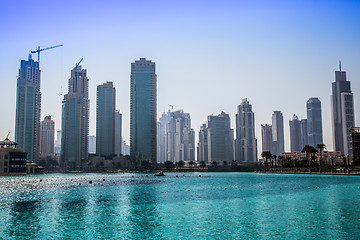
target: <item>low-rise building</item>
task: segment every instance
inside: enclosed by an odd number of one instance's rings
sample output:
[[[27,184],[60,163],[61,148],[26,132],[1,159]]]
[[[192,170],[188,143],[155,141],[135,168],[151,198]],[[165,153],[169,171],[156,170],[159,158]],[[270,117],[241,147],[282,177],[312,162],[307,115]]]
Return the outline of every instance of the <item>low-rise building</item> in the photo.
[[[343,156],[340,151],[323,151],[322,154],[323,162],[327,163],[325,164],[331,164],[333,161],[333,164],[342,164],[343,162]],[[290,159],[305,160],[306,160],[306,153],[304,152],[294,151],[292,152],[282,152],[281,155],[282,156],[285,158],[289,157]],[[316,156],[316,161],[319,162],[321,155],[320,157],[320,152],[318,152],[314,155]]]
[[[6,138],[5,140],[0,142],[0,175],[4,176],[5,175],[7,176],[12,175],[25,175],[26,173],[26,163],[27,153],[23,152],[21,149],[16,148],[18,144]]]

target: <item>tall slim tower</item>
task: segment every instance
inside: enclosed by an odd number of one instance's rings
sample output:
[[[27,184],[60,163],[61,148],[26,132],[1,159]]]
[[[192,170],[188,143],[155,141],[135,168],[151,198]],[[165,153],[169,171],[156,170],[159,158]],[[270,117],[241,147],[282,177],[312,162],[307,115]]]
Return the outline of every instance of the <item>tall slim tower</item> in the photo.
[[[321,103],[321,102],[317,97],[313,97],[308,99],[307,104],[307,122],[308,140],[308,144],[314,147],[318,144],[322,144],[323,143],[322,124]]]
[[[261,125],[262,141],[262,152],[263,152],[267,151],[272,152],[272,126],[267,124],[263,125]]]
[[[18,147],[27,153],[27,159],[31,161],[37,161],[39,157],[40,135],[40,126],[41,104],[40,81],[40,74],[39,63],[32,60],[31,53],[29,56],[28,61],[24,60],[21,61],[17,83],[16,109],[15,132],[15,140],[19,145]]]
[[[208,163],[208,131],[205,123],[200,128],[199,135],[198,150],[198,154],[197,156],[198,162],[203,162]]]
[[[301,123],[297,115],[294,114],[292,120],[289,121],[290,133],[290,138],[291,152],[298,151],[298,152],[301,151],[303,146],[301,146]]]
[[[108,157],[112,157],[113,154],[115,154],[114,146],[115,134],[115,89],[112,82],[107,82],[97,87],[97,101],[96,124],[96,154],[100,156]]]
[[[339,151],[345,155],[351,155],[350,147],[350,133],[349,129],[355,126],[354,111],[353,93],[351,91],[350,81],[346,81],[346,72],[341,70],[341,62],[339,62],[339,71],[335,71],[335,82],[332,83],[332,93],[331,100],[332,112],[332,116],[333,138],[334,150]]]
[[[51,116],[46,116],[42,122],[41,120],[41,137],[40,152],[40,156],[43,157],[50,156],[54,155],[54,146],[55,140],[54,142],[55,136],[55,123],[51,118]]]
[[[116,155],[119,156],[122,154],[122,119],[122,115],[120,112],[120,110],[116,110],[115,113],[115,136],[114,145],[115,143],[114,150]]]
[[[255,137],[255,122],[254,113],[252,110],[252,106],[246,98],[241,101],[243,102],[238,106],[238,112],[236,115],[236,130],[235,151],[235,155],[236,161],[241,162],[257,162],[257,141]]]
[[[64,95],[62,110],[62,130],[61,153],[61,165],[64,169],[71,170],[76,170],[81,168],[81,162],[88,159],[88,146],[89,124],[89,110],[88,87],[89,81],[85,69],[81,69],[81,65],[77,64],[71,71],[71,77],[68,83],[68,94]]]
[[[283,151],[284,153],[284,136],[283,117],[281,111],[274,111],[274,112],[272,116],[272,135],[273,141],[272,148],[273,146],[272,154],[276,154],[274,155],[280,156]]]
[[[135,160],[138,165],[143,161],[149,161],[153,167],[156,165],[157,153],[156,135],[157,133],[156,129],[157,125],[156,117],[157,113],[157,79],[155,71],[155,63],[145,59],[146,58],[141,58],[133,63],[131,63],[131,78],[130,115],[131,113],[130,122],[130,154],[132,159]]]

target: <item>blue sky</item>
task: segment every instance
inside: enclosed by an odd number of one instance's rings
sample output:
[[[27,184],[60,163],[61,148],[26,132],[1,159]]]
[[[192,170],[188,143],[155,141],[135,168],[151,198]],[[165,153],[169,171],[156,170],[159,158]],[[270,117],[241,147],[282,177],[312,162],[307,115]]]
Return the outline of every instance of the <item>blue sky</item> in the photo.
[[[338,69],[338,61],[342,60],[343,69],[351,82],[355,98],[356,124],[360,118],[358,105],[360,98],[360,1],[129,1],[14,1],[2,0],[0,4],[0,78],[3,103],[1,107],[0,134],[4,138],[9,131],[14,135],[16,81],[20,60],[27,59],[28,53],[39,46],[44,47],[60,44],[65,44],[60,48],[42,52],[41,57],[42,83],[42,117],[53,114],[58,131],[61,125],[61,93],[67,93],[67,83],[72,68],[83,57],[82,67],[87,69],[90,82],[90,134],[95,136],[96,86],[108,81],[113,81],[117,91],[117,107],[123,114],[123,137],[129,144],[129,103],[130,63],[142,56],[156,62],[158,79],[158,116],[172,104],[191,114],[193,128],[196,133],[209,114],[219,114],[222,110],[231,115],[233,129],[236,109],[243,98],[248,98],[255,113],[258,150],[261,151],[260,124],[271,123],[271,115],[274,110],[282,110],[284,117],[286,150],[290,150],[288,121],[295,113],[301,118],[306,118],[306,100],[316,95],[322,102],[323,128],[325,144],[332,150],[331,113],[330,105],[331,83],[334,79],[334,71]]]

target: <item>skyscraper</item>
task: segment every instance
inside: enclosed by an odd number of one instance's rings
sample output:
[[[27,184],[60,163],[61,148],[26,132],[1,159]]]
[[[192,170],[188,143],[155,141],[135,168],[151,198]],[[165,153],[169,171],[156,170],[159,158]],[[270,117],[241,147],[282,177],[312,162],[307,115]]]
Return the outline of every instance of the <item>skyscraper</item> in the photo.
[[[156,164],[156,157],[157,151],[156,138],[157,130],[156,132],[157,123],[156,119],[157,111],[157,79],[155,71],[155,63],[145,59],[146,58],[140,58],[140,59],[131,64],[131,78],[130,115],[130,154],[132,159],[135,160],[137,165],[141,164],[142,161],[149,161],[153,168]]]
[[[317,97],[313,97],[308,99],[306,106],[307,106],[307,121],[308,141],[308,145],[310,145],[314,147],[318,144],[322,144],[323,142],[322,125],[321,102]]]
[[[89,112],[88,86],[89,82],[85,69],[81,69],[81,65],[77,64],[71,71],[71,77],[68,82],[68,94],[64,95],[62,110],[62,130],[61,153],[61,167],[68,170],[76,170],[82,167],[80,162],[88,159]]]
[[[195,137],[194,131],[191,127],[191,121],[189,113],[184,113],[182,109],[177,111],[163,113],[158,126],[158,153],[162,155],[157,158],[164,157],[164,159],[159,159],[159,161],[170,161],[174,162],[195,160]]]
[[[112,82],[107,82],[97,87],[97,96],[96,129],[96,154],[100,156],[108,157],[112,157],[113,154],[115,154],[114,146],[115,136],[115,89]]]
[[[200,128],[199,135],[198,150],[198,154],[197,156],[198,162],[203,162],[208,163],[208,131],[205,123]]]
[[[120,112],[120,110],[116,110],[115,113],[115,131],[114,150],[116,155],[119,156],[122,154],[122,115]]]
[[[168,147],[167,142],[168,136],[167,136],[169,125],[169,120],[170,116],[169,112],[167,113],[163,112],[162,117],[161,115],[160,120],[157,124],[157,162],[160,163],[167,161],[167,152]]]
[[[27,159],[31,161],[37,161],[39,157],[40,135],[40,126],[41,104],[40,81],[40,74],[39,63],[32,60],[31,53],[29,56],[28,61],[24,60],[21,61],[17,83],[16,108],[15,133],[15,140],[19,145],[18,147],[27,153]]]
[[[307,119],[303,119],[301,120],[300,121],[300,127],[301,141],[300,145],[301,147],[301,151],[305,145],[308,145],[308,136],[307,123]]]
[[[222,111],[220,115],[214,116],[208,116],[207,124],[208,138],[208,158],[209,162],[214,162],[221,163],[224,161],[231,162],[234,158],[233,146],[234,142],[234,136],[233,129],[230,128],[230,119],[229,115]]]
[[[281,111],[274,111],[273,115],[272,116],[272,136],[273,140],[272,147],[273,147],[272,154],[277,155],[275,156],[280,156],[283,151],[284,153],[284,136],[283,117]]]
[[[41,120],[41,133],[40,152],[40,156],[43,157],[50,156],[54,155],[54,147],[55,127],[55,123],[51,118],[51,116],[46,116],[42,122]]]
[[[262,152],[263,152],[267,151],[272,152],[272,126],[267,124],[263,125],[261,125],[262,141]]]
[[[238,111],[236,115],[236,129],[235,152],[235,157],[236,161],[241,162],[257,162],[257,141],[255,137],[255,122],[254,113],[252,110],[252,106],[246,98],[241,101],[243,102],[238,106]]]
[[[292,120],[289,121],[290,131],[290,138],[291,152],[297,151],[301,151],[303,147],[302,145],[301,147],[302,142],[301,135],[301,123],[297,115],[294,114]]]
[[[351,91],[350,81],[346,81],[346,72],[341,70],[341,61],[339,64],[339,71],[335,71],[335,82],[332,83],[332,94],[331,98],[332,114],[333,141],[334,146],[334,150],[339,151],[345,155],[351,154],[350,147],[350,128],[355,127],[354,110],[353,94]]]

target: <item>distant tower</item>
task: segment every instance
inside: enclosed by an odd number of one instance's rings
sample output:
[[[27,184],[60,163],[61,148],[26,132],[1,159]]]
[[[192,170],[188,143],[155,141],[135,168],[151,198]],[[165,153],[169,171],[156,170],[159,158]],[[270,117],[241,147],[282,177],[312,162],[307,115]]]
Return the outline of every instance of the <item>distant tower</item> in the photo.
[[[255,120],[254,113],[252,110],[252,106],[246,98],[241,101],[243,102],[238,106],[238,111],[236,115],[236,130],[235,151],[235,155],[236,161],[241,162],[257,162],[257,141],[255,137]]]
[[[206,124],[204,124],[200,127],[199,136],[198,148],[198,152],[197,159],[198,157],[198,162],[202,162],[208,163],[208,133],[207,129]]]
[[[234,136],[233,129],[230,128],[230,119],[229,115],[222,111],[220,115],[214,116],[208,116],[207,124],[208,148],[208,158],[209,162],[217,161],[219,164],[226,160],[229,164],[234,158],[233,146],[234,144]]]
[[[15,140],[18,144],[18,148],[20,148],[27,153],[27,159],[31,161],[37,161],[39,157],[40,135],[40,126],[41,104],[40,81],[40,74],[39,63],[32,60],[30,53],[29,56],[28,61],[22,60],[20,65],[19,74],[17,81],[16,109],[15,132]]]
[[[156,167],[157,153],[156,134],[157,120],[156,122],[157,114],[157,79],[155,71],[155,63],[145,59],[146,58],[140,58],[140,59],[131,64],[131,78],[130,115],[130,154],[132,159],[135,160],[138,167],[142,161],[149,161],[152,167]]]
[[[333,138],[334,150],[339,151],[346,156],[351,154],[350,147],[350,128],[355,127],[354,110],[353,94],[351,91],[350,81],[346,81],[346,72],[341,70],[341,62],[339,62],[339,71],[335,71],[335,82],[332,83],[332,97],[331,95],[332,116]]]
[[[267,124],[263,125],[261,125],[262,141],[262,152],[263,152],[267,151],[272,152],[272,126]]]
[[[107,82],[97,87],[97,94],[96,131],[96,154],[100,156],[111,158],[113,154],[115,154],[114,148],[115,132],[115,89],[112,82]]]
[[[308,132],[307,123],[307,119],[303,119],[301,120],[300,121],[300,127],[301,141],[300,145],[301,147],[301,151],[305,145],[308,145]]]
[[[316,97],[311,97],[307,102],[307,121],[308,141],[308,145],[310,145],[314,147],[318,144],[322,144],[323,142],[322,126],[321,101]]]
[[[61,153],[61,167],[68,170],[76,170],[81,168],[81,162],[88,159],[89,112],[88,86],[89,80],[87,77],[85,69],[81,69],[81,65],[77,64],[71,71],[71,77],[68,83],[68,94],[64,95],[62,110],[62,130]]]
[[[43,157],[50,156],[54,155],[54,147],[55,127],[55,123],[51,118],[51,116],[46,116],[42,122],[41,120],[41,137],[40,152],[40,156]]]
[[[273,149],[271,153],[275,155],[280,156],[283,151],[284,153],[284,135],[283,116],[281,112],[282,111],[274,111],[273,115],[272,116],[272,133],[273,143],[272,145]]]
[[[300,145],[302,145],[301,138],[301,122],[295,114],[294,113],[292,120],[289,121],[290,131],[290,138],[291,152],[298,151],[298,152],[302,150],[303,146]]]
[[[122,119],[122,115],[120,112],[120,110],[116,110],[115,113],[115,137],[114,144],[115,153],[117,156],[121,156],[119,155],[122,154]]]

